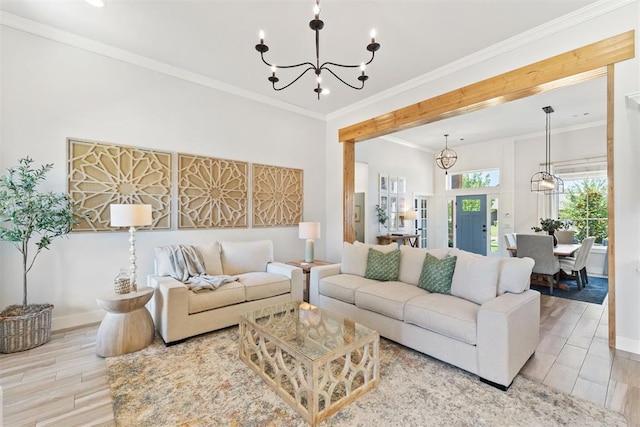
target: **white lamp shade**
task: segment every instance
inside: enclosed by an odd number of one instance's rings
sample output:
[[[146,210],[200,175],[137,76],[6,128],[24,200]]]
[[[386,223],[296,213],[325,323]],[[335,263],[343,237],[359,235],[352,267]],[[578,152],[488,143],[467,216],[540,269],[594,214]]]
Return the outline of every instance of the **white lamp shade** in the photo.
[[[321,234],[321,226],[319,222],[300,222],[299,225],[299,239],[311,239],[320,238]]]
[[[411,211],[406,211],[404,214],[404,218],[408,220],[414,220],[418,218],[418,215],[416,211],[410,210]]]
[[[151,205],[145,204],[110,204],[110,224],[114,227],[132,227],[148,225],[152,225],[152,214]]]

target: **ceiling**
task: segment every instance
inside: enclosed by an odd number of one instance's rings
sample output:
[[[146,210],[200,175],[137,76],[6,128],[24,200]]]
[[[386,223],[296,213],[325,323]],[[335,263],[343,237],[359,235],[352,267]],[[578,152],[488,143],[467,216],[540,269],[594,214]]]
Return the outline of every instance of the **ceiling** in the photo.
[[[263,29],[269,49],[266,59],[280,65],[314,60],[314,34],[309,28],[314,0],[105,0],[106,8],[94,8],[82,0],[0,0],[0,11],[41,23],[203,76],[258,98],[268,97],[279,103],[323,117],[385,91],[391,91],[399,85],[538,26],[592,4],[596,0],[374,0],[321,0],[321,18],[326,24],[320,35],[320,60],[357,64],[368,59],[367,45],[371,28],[375,28],[381,48],[366,73],[371,77],[362,91],[351,90],[327,74],[322,84],[332,90],[318,101],[314,92],[315,78],[310,72],[288,89],[275,92],[267,80],[270,70],[261,60],[254,46],[258,41],[258,31]],[[397,138],[434,149],[442,145],[445,133],[449,133],[451,145],[459,144],[460,137],[467,143],[544,131],[543,106],[552,105],[556,111],[551,119],[555,127],[581,126],[586,123],[604,120],[606,84],[600,80],[558,90],[395,134]],[[344,74],[345,79],[355,83],[359,71]],[[282,82],[287,79],[285,72],[279,73]]]

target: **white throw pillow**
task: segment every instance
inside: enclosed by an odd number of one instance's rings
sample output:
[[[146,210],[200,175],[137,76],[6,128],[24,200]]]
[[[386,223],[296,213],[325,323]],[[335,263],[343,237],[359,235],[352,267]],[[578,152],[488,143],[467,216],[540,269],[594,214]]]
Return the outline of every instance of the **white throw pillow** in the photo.
[[[229,275],[236,275],[251,272],[266,272],[268,262],[273,262],[273,246],[271,240],[263,240],[259,241],[243,242],[224,241],[220,242],[222,267],[224,274]]]
[[[498,295],[502,295],[506,292],[515,293],[521,293],[530,287],[530,278],[535,262],[533,259],[526,257],[524,258],[501,258],[500,263],[498,283]]]
[[[199,245],[195,245],[196,250],[198,250],[202,257],[204,261],[206,274],[214,276],[222,275],[223,273],[220,252],[220,244],[216,241],[212,241],[214,242]]]
[[[168,256],[163,247],[154,247],[155,257],[154,261],[155,265],[155,274],[159,276],[170,276],[173,270]]]
[[[343,252],[341,266],[341,273],[356,275],[363,277],[365,276],[369,249],[372,248],[381,252],[387,253],[398,248],[397,244],[393,243],[386,245],[377,245],[365,244],[357,241],[352,244],[348,242],[343,242]]]
[[[406,245],[400,245],[401,254],[399,280],[400,281],[409,284],[417,285],[419,281],[425,257],[427,253],[428,253],[439,259],[445,258],[449,252],[449,248],[437,249],[430,249],[416,248]]]
[[[457,260],[451,287],[451,295],[456,296],[480,305],[496,297],[497,293],[497,289],[500,258],[488,257],[457,250],[459,251],[451,251],[449,255],[457,256]]]

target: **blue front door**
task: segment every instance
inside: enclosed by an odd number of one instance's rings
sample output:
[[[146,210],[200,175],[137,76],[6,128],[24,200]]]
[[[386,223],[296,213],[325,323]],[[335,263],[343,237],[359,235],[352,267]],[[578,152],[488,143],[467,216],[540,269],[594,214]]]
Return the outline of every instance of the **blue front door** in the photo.
[[[487,226],[486,203],[486,195],[471,195],[469,196],[456,196],[456,246],[463,250],[480,254],[487,255]]]

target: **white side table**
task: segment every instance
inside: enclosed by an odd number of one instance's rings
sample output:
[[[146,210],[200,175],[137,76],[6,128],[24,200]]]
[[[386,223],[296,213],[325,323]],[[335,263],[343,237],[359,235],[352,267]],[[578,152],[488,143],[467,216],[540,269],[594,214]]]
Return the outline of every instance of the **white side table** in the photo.
[[[117,294],[112,291],[105,293],[97,298],[98,303],[107,313],[99,328],[96,340],[96,352],[98,356],[107,357],[121,355],[141,350],[152,343],[155,333],[153,321],[151,316],[145,305],[153,295],[154,289],[150,287],[140,287],[137,291],[124,294]]]

